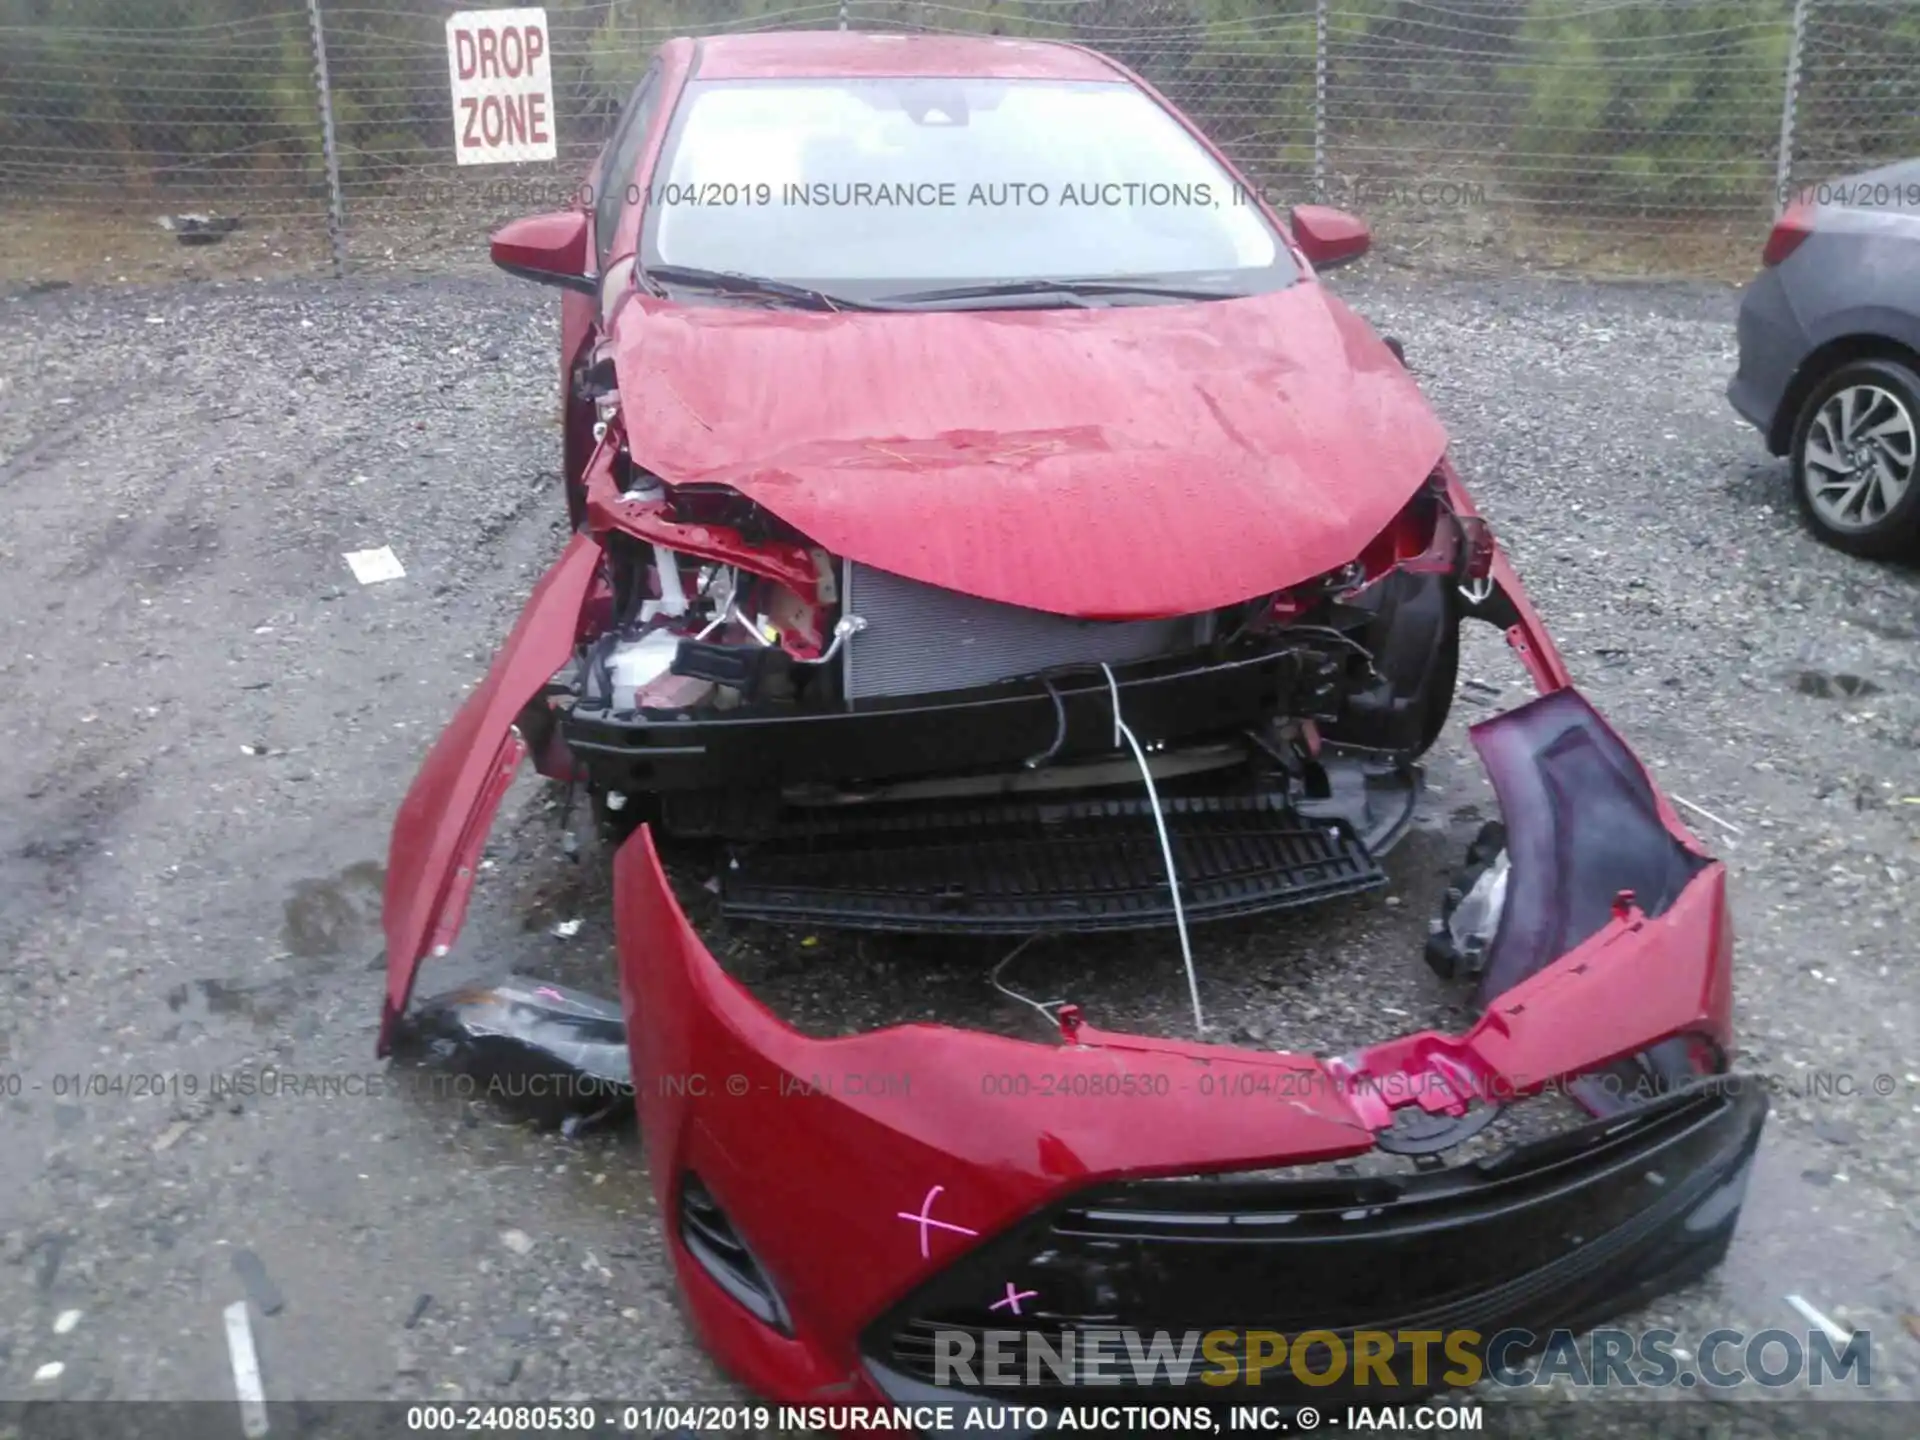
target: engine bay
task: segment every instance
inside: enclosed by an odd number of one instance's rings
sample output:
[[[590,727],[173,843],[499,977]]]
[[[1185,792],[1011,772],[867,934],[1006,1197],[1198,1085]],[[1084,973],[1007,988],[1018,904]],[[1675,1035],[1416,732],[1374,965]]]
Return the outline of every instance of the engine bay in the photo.
[[[1478,518],[1456,514],[1438,472],[1360,557],[1304,584],[1198,614],[1107,619],[1049,613],[948,590],[826,552],[738,492],[713,484],[670,486],[631,464],[610,411],[586,482],[584,516],[602,540],[603,558],[584,606],[574,655],[520,718],[541,772],[585,787],[603,817],[623,830],[648,820],[669,836],[765,839],[798,810],[1138,790],[1143,777],[1201,795],[1287,796],[1309,801],[1370,792],[1367,770],[1411,766],[1433,741],[1448,714],[1458,664],[1459,583],[1484,567],[1491,545]],[[1143,753],[1129,766],[1115,725],[1123,713]],[[1390,832],[1354,813],[1356,831]]]

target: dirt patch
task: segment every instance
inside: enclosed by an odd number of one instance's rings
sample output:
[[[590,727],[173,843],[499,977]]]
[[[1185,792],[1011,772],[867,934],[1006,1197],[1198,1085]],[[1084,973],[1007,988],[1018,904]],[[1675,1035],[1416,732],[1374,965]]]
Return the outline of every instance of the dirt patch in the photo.
[[[166,213],[234,213],[221,208],[173,202],[136,211],[88,206],[26,205],[10,201],[0,209],[0,293],[45,290],[76,284],[155,284],[174,281],[248,278],[320,272],[327,267],[327,244],[322,211],[242,216],[242,227],[214,244],[185,245],[157,222]]]

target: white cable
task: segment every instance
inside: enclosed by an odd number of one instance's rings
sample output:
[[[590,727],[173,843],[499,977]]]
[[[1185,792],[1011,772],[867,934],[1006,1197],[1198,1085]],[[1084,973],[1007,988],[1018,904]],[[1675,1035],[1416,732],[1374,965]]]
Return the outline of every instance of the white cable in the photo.
[[[1054,1013],[1054,1009],[1067,1003],[1065,999],[1043,1002],[1037,1001],[1000,983],[999,976],[1003,970],[1037,940],[1041,938],[1044,932],[1037,932],[1026,937],[998,963],[990,975],[990,982],[996,990],[1010,998],[1035,1009],[1050,1026],[1058,1026],[1058,1018]]]
[[[1143,777],[1151,806],[1166,869],[1197,1032],[1204,1035],[1205,1027],[1197,985],[1197,980],[1179,888],[1179,880],[1164,818],[1148,763],[1136,737],[1122,719],[1117,683],[1109,665],[1102,661],[1101,668],[1107,679],[1112,701],[1116,747],[1123,737],[1131,749]]]

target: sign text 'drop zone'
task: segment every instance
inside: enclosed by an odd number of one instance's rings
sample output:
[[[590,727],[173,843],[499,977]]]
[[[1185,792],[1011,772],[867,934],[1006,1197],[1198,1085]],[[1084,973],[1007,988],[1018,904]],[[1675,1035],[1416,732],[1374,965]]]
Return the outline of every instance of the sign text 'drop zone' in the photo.
[[[456,12],[446,23],[457,163],[463,165],[552,160],[557,156],[548,25],[544,8]]]

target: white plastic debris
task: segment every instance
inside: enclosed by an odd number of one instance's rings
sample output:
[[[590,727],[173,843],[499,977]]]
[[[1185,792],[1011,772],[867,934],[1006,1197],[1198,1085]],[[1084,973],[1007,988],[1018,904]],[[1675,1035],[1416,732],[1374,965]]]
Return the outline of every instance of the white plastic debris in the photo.
[[[78,1325],[83,1313],[77,1309],[69,1309],[60,1313],[53,1324],[54,1333],[63,1335],[71,1332]]]
[[[251,1440],[257,1440],[268,1433],[268,1421],[263,1384],[246,1302],[240,1301],[227,1306],[223,1312],[237,1399],[240,1407],[243,1433]]]
[[[156,217],[156,223],[163,229],[173,233],[185,243],[212,243],[241,227],[241,217],[229,216],[202,214],[167,215]]]
[[[35,1372],[33,1378],[34,1383],[45,1384],[58,1379],[64,1372],[64,1366],[62,1362],[55,1361],[42,1364]]]
[[[170,1124],[152,1143],[152,1148],[156,1153],[168,1150],[186,1134],[189,1128],[189,1121],[177,1120]]]
[[[376,548],[346,553],[344,557],[358,582],[367,585],[405,577],[405,571],[389,545]]]
[[[1852,1333],[1815,1307],[1803,1297],[1798,1295],[1786,1295],[1785,1300],[1801,1317],[1821,1331],[1833,1344],[1844,1347],[1852,1338]]]
[[[564,939],[573,937],[579,932],[583,924],[583,919],[576,918],[556,923],[550,931],[555,937]]]
[[[1674,794],[1671,798],[1677,803],[1709,820],[1731,834],[1737,836],[1743,833],[1740,827],[1726,820],[1694,802]]]
[[[515,1254],[524,1256],[530,1252],[534,1244],[533,1239],[520,1229],[510,1229],[501,1232],[502,1243]]]

